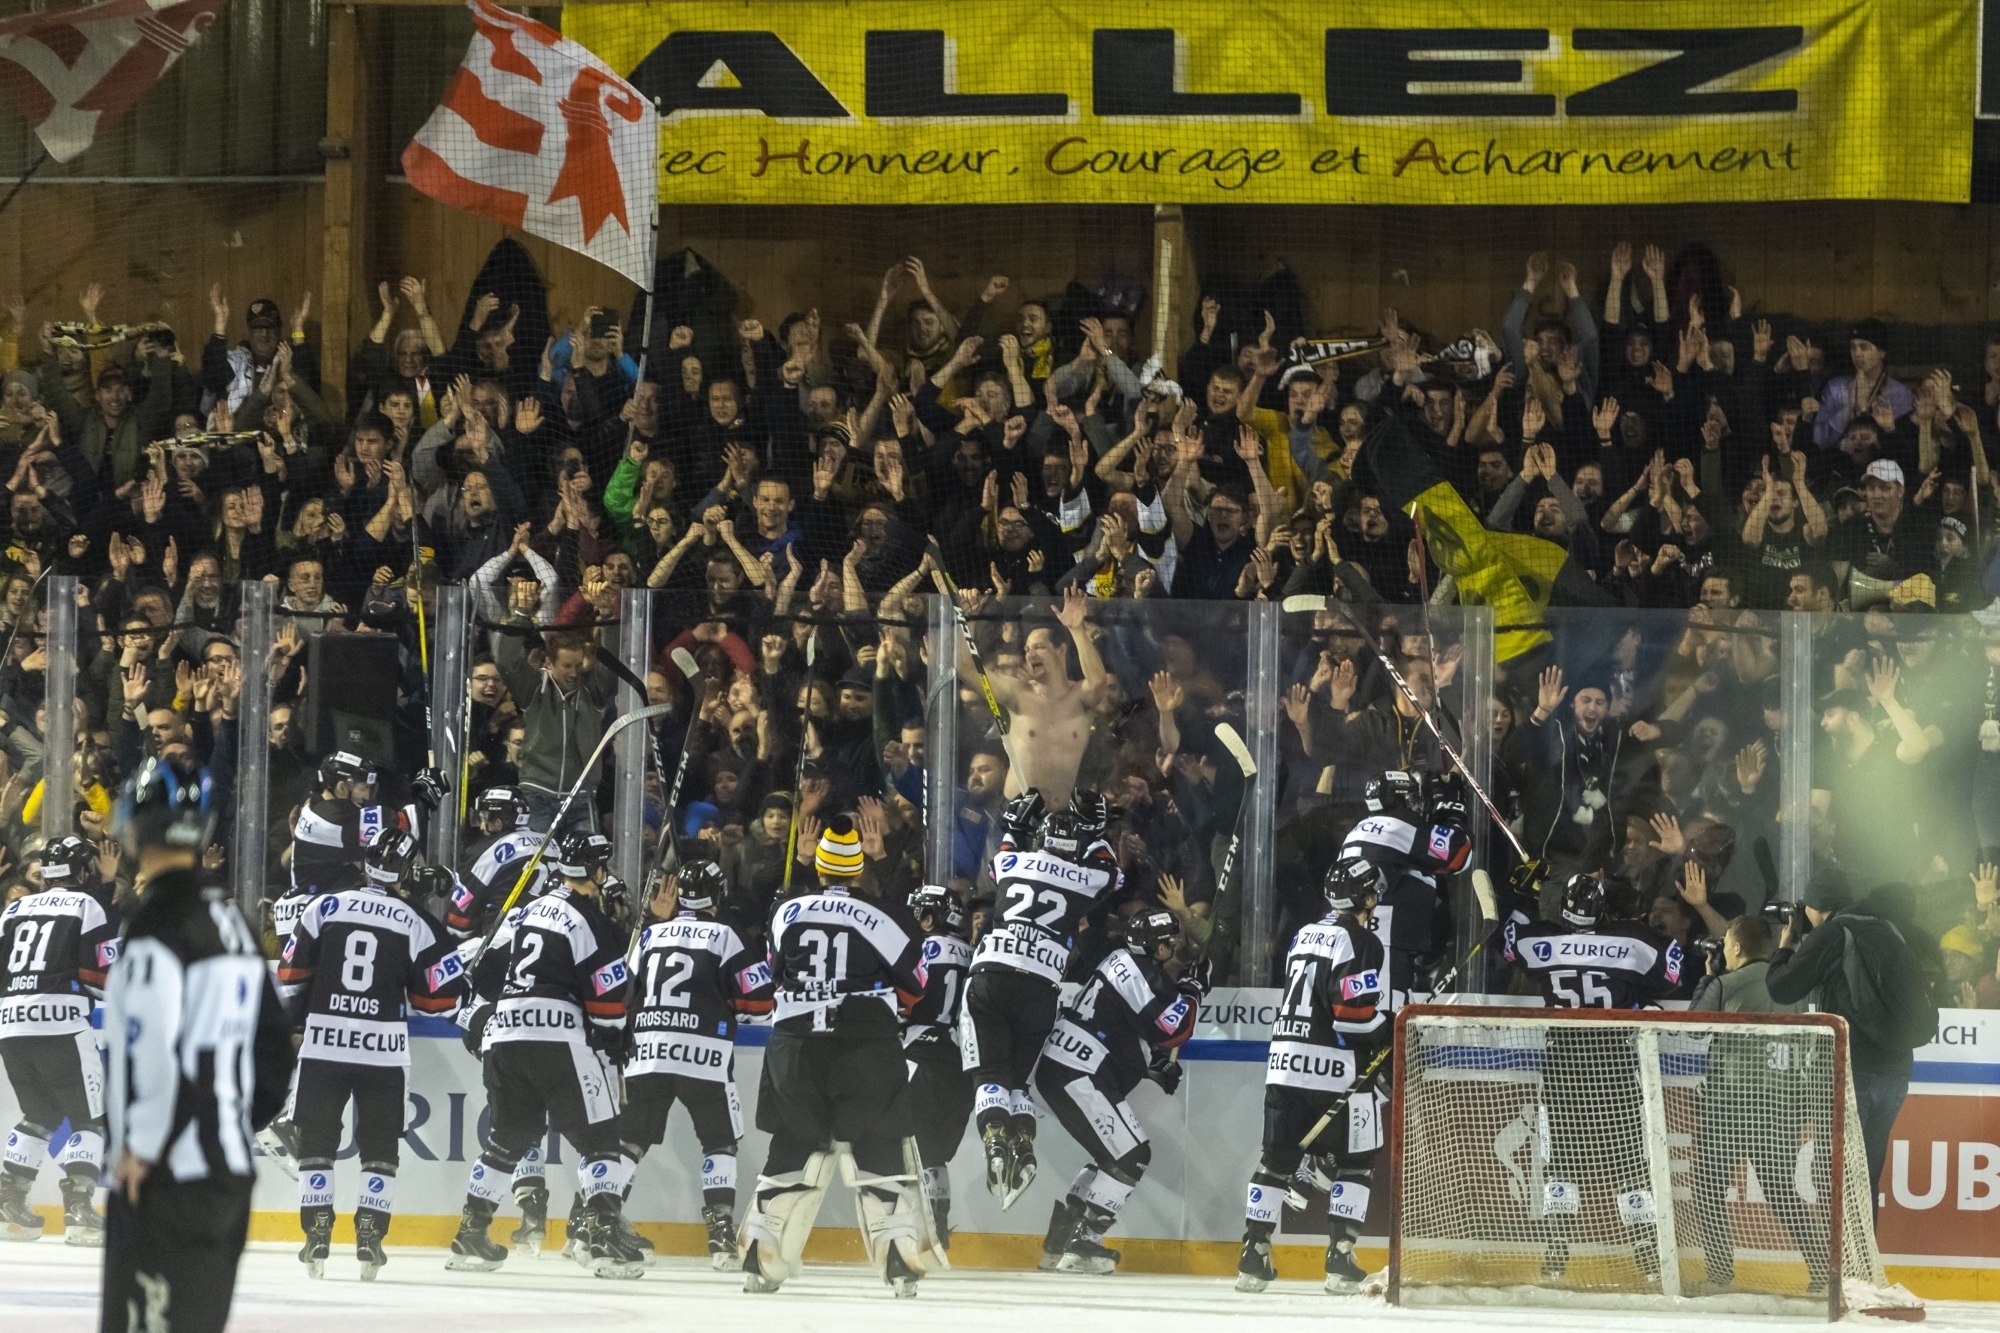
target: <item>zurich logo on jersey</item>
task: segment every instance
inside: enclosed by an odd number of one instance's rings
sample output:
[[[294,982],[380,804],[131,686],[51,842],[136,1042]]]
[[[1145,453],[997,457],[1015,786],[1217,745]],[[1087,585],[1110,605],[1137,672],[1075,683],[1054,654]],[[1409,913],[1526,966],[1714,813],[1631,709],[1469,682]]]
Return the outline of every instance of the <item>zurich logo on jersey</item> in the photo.
[[[1249,1197],[1252,1204],[1261,1203],[1265,1194],[1261,1188],[1253,1186],[1250,1191]]]
[[[1004,874],[1012,871],[1018,863],[1019,857],[1014,853],[1005,853],[1000,856],[998,863],[998,870]]]
[[[788,925],[794,922],[797,918],[801,909],[799,903],[795,901],[781,911],[781,921]]]
[[[601,1179],[605,1178],[608,1173],[608,1164],[601,1161],[592,1165],[591,1170],[591,1174],[594,1178]]]
[[[517,849],[509,843],[504,842],[494,846],[491,850],[497,863],[504,863],[514,858],[517,854]]]
[[[329,895],[322,898],[318,909],[321,916],[329,917],[335,914],[339,909],[339,903],[336,897]]]
[[[1552,957],[1552,947],[1550,943],[1538,940],[1531,943],[1531,950],[1538,961],[1546,962]]]
[[[713,1172],[714,1168],[714,1159],[711,1157],[705,1157],[701,1164],[701,1170],[703,1174],[708,1174]]]
[[[309,1179],[308,1183],[310,1187],[315,1190],[323,1189],[327,1183],[327,1177],[322,1173],[314,1173]]]

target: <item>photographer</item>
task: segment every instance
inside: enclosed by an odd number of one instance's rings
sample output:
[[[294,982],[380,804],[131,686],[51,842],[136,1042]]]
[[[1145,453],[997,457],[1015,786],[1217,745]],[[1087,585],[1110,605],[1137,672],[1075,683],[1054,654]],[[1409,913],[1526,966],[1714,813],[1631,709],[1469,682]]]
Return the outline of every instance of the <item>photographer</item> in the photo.
[[[1937,1015],[1911,951],[1895,926],[1858,903],[1845,874],[1833,869],[1813,877],[1802,906],[1787,926],[1764,978],[1770,998],[1784,1004],[1810,999],[1817,1010],[1841,1015],[1848,1020],[1855,1096],[1868,1157],[1871,1187],[1879,1181],[1891,1132],[1911,1080],[1914,1048],[1928,1042],[1936,1032]]]

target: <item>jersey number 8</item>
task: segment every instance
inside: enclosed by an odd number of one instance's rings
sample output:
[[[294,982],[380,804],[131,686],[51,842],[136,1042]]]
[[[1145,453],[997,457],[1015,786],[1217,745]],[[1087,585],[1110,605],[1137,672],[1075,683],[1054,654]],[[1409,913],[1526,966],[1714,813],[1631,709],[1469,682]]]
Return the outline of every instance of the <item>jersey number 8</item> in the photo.
[[[343,987],[350,992],[365,992],[371,988],[374,977],[374,966],[379,944],[373,931],[357,930],[347,936],[341,978]]]

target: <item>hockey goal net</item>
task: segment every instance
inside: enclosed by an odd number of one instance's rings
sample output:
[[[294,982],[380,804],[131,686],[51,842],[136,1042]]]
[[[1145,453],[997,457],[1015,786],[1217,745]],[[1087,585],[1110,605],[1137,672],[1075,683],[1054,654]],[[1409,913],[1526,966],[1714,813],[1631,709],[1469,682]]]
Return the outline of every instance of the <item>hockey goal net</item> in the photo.
[[[1388,1294],[1392,1304],[1525,1303],[1839,1316],[1853,1309],[1921,1318],[1921,1305],[1887,1283],[1874,1235],[1866,1157],[1851,1089],[1845,1022],[1832,1015],[1772,1015],[1411,1006],[1397,1020],[1390,1155],[1394,1177]]]

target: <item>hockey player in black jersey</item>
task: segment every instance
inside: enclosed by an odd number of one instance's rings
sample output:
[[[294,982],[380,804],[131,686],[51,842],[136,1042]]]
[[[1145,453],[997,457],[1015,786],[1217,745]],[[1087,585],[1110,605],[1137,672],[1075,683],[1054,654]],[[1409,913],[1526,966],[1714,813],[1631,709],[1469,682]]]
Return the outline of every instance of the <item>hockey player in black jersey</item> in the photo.
[[[1386,888],[1374,913],[1375,926],[1387,950],[1386,1011],[1393,1013],[1407,1003],[1410,990],[1426,988],[1419,961],[1437,953],[1436,927],[1440,919],[1440,877],[1464,869],[1471,852],[1466,796],[1462,781],[1455,773],[1431,776],[1391,769],[1367,781],[1364,791],[1368,814],[1348,832],[1338,859],[1362,856],[1383,870]]]
[[[290,1035],[255,937],[224,893],[204,887],[196,864],[215,824],[209,777],[182,778],[162,760],[148,759],[130,779],[114,811],[112,830],[136,865],[139,904],[130,914],[106,986],[108,1156],[113,1163],[107,1217],[100,1333],[169,1329],[176,1333],[220,1333],[227,1321],[248,1224],[255,1173],[253,1135],[281,1106],[294,1060]]]
[[[280,939],[289,938],[309,900],[317,894],[356,887],[363,882],[362,866],[366,847],[378,832],[395,822],[395,816],[373,802],[378,775],[373,764],[350,752],[342,751],[325,758],[319,769],[319,794],[302,806],[293,828],[290,887],[273,905],[273,928]]]
[[[627,1181],[619,1156],[615,1065],[622,1063],[628,1049],[626,937],[612,926],[597,901],[611,851],[601,834],[574,833],[562,836],[549,860],[561,883],[505,919],[475,969],[473,987],[494,1004],[484,1029],[484,1078],[491,1120],[489,1145],[472,1168],[462,1219],[446,1267],[482,1271],[497,1268],[508,1254],[486,1232],[524,1153],[552,1126],[578,1150],[578,1187],[585,1204],[581,1218],[591,1270],[599,1277],[641,1277],[646,1257],[621,1236],[621,1194]]]
[[[1074,1002],[1065,1007],[1046,1044],[1035,1080],[1049,1110],[1091,1157],[1057,1205],[1044,1243],[1042,1267],[1070,1273],[1110,1274],[1122,1256],[1101,1243],[1138,1184],[1151,1155],[1151,1144],[1127,1098],[1143,1079],[1152,1078],[1170,1095],[1178,1089],[1182,1070],[1170,1053],[1192,1034],[1205,985],[1198,974],[1175,980],[1166,970],[1180,933],[1175,916],[1162,907],[1140,911],[1125,923],[1125,949],[1110,952],[1084,982]]]
[[[722,1272],[738,1267],[734,1219],[738,1145],[744,1126],[734,1075],[734,1044],[739,1013],[770,1011],[772,987],[769,963],[716,917],[728,886],[722,868],[712,860],[690,861],[665,880],[652,905],[660,921],[641,932],[633,970],[632,1053],[626,1065],[626,1103],[619,1119],[624,1174],[630,1178],[647,1149],[664,1140],[669,1114],[677,1100],[689,1111],[701,1149],[702,1211],[712,1266]]]
[[[1570,1238],[1593,1186],[1609,1190],[1629,1231],[1637,1264],[1648,1279],[1657,1280],[1660,1270],[1656,1202],[1649,1187],[1636,1057],[1624,1032],[1590,1027],[1549,1029],[1541,1069],[1541,1103],[1546,1115],[1547,1176],[1537,1208],[1546,1228],[1543,1275],[1558,1279],[1567,1271]],[[1605,923],[1605,893],[1599,880],[1579,873],[1563,886],[1560,921],[1522,924],[1511,918],[1504,927],[1504,957],[1530,975],[1547,1006],[1559,1009],[1630,1009],[1654,1007],[1678,985],[1685,960],[1679,945],[1638,922]],[[1623,1097],[1606,1086],[1609,1079],[1629,1079],[1636,1085]]]
[[[323,1277],[334,1223],[334,1164],[347,1103],[354,1101],[354,1138],[360,1161],[360,1188],[354,1223],[362,1279],[372,1280],[383,1264],[405,1116],[405,1083],[410,1060],[405,1007],[437,1015],[453,1009],[466,988],[462,965],[437,922],[420,906],[404,900],[403,885],[416,866],[416,839],[404,829],[380,831],[365,853],[365,886],[320,895],[303,914],[281,956],[276,978],[295,1027],[302,1035],[295,1099],[302,1229],[306,1238],[299,1256],[313,1278]]]
[[[940,885],[925,885],[912,892],[907,903],[921,933],[926,979],[924,994],[907,1016],[903,1031],[904,1054],[909,1065],[911,1121],[921,1163],[924,1194],[933,1212],[937,1236],[948,1248],[950,1199],[949,1163],[961,1143],[973,1108],[975,1077],[964,1068],[957,1040],[957,1024],[973,950],[965,939],[966,922],[963,902],[953,890]]]
[[[513,891],[523,868],[546,838],[528,826],[528,806],[516,788],[492,787],[479,794],[473,812],[483,837],[470,850],[464,863],[467,867],[454,888],[443,921],[456,939],[484,934],[493,916]],[[521,901],[535,895],[549,874],[545,861],[536,867],[533,883],[523,888]]]
[[[116,885],[103,880],[96,846],[77,835],[67,835],[47,844],[40,854],[42,884],[46,887],[86,893],[108,910],[114,905]]]
[[[87,1246],[102,1245],[103,1219],[91,1205],[102,1165],[104,1128],[103,1068],[91,1027],[91,1013],[118,949],[116,913],[96,897],[71,886],[77,877],[61,859],[44,855],[44,888],[9,904],[0,915],[0,1058],[23,1116],[8,1132],[0,1178],[0,1241],[34,1241],[42,1235],[44,1220],[27,1205],[28,1194],[45,1160],[54,1130],[67,1119],[70,1132],[52,1158],[61,1175],[66,1243]]]
[[[1342,1295],[1357,1290],[1366,1275],[1353,1255],[1369,1203],[1374,1161],[1383,1139],[1374,1084],[1356,1085],[1392,1034],[1385,996],[1385,951],[1370,918],[1387,886],[1381,867],[1361,857],[1344,857],[1329,869],[1324,886],[1329,916],[1300,930],[1287,953],[1285,988],[1273,1026],[1267,1065],[1262,1161],[1247,1188],[1245,1241],[1239,1262],[1238,1291],[1262,1292],[1275,1277],[1271,1243],[1290,1183],[1306,1154],[1300,1143],[1343,1095],[1346,1103],[1311,1146],[1322,1175],[1328,1175],[1327,1291]]]
[[[1033,1180],[1035,1117],[1029,1080],[1057,1019],[1059,990],[1079,923],[1092,908],[1119,893],[1123,878],[1112,849],[1102,836],[1102,799],[1087,790],[1072,795],[1072,809],[1045,813],[1039,793],[1031,789],[1005,807],[1000,848],[990,867],[996,890],[992,924],[976,945],[959,1026],[963,1067],[976,1073],[975,1113],[986,1160],[988,1188],[1009,1208]],[[1039,848],[1030,844],[1039,824]]]
[[[909,1131],[905,1068],[898,1013],[925,991],[922,941],[873,904],[849,895],[864,866],[858,834],[841,817],[822,835],[814,860],[823,889],[779,904],[773,916],[769,951],[777,1001],[757,1107],[757,1126],[771,1134],[768,1157],[741,1234],[745,1291],[766,1294],[799,1274],[802,1251],[836,1166],[854,1190],[864,1247],[873,1265],[898,1296],[913,1296],[923,1268],[921,1200],[916,1175],[907,1171],[903,1140]],[[848,1144],[848,1154],[835,1154],[835,1143]]]

